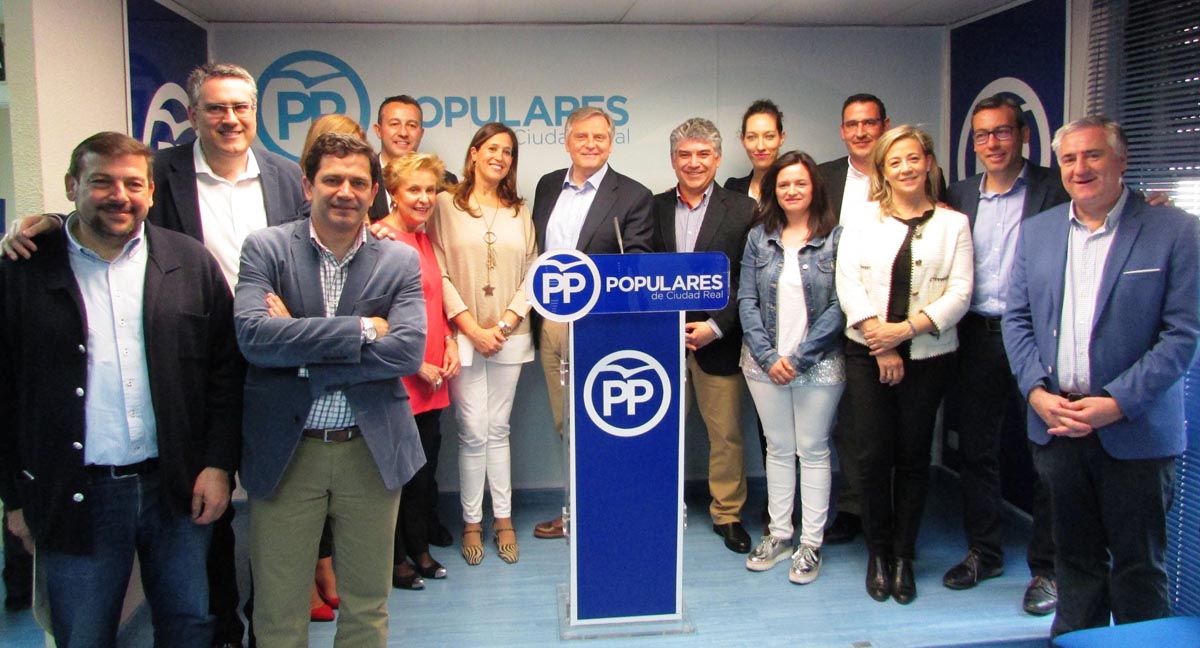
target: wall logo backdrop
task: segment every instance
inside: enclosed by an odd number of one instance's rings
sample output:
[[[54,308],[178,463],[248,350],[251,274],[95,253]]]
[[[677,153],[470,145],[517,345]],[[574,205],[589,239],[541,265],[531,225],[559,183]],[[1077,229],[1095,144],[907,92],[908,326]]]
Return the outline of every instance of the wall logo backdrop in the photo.
[[[590,419],[600,430],[619,437],[633,437],[646,433],[660,423],[666,415],[671,402],[671,384],[663,365],[647,353],[634,350],[620,350],[603,357],[590,371],[583,388],[585,408]]]
[[[284,55],[268,65],[258,79],[259,92],[258,131],[259,138],[268,149],[297,161],[311,122],[324,114],[339,113],[355,119],[365,128],[373,121],[371,103],[366,87],[358,73],[343,60],[329,53],[313,50],[301,50]]]
[[[207,30],[152,0],[127,0],[127,9],[131,134],[155,150],[192,141],[195,137],[187,116],[188,102],[184,85],[191,70],[208,59]]]

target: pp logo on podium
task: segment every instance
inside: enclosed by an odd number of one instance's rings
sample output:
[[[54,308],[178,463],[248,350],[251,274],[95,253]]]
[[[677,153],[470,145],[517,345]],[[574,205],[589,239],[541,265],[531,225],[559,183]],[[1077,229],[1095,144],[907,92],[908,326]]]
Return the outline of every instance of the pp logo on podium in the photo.
[[[532,265],[526,279],[526,293],[532,296],[532,305],[545,318],[553,321],[568,322],[578,319],[590,312],[599,298],[601,290],[601,282],[598,268],[588,256],[575,250],[561,250],[544,253]]]
[[[667,413],[671,402],[671,385],[664,367],[653,357],[643,352],[634,350],[624,350],[611,353],[597,362],[587,377],[583,389],[585,409],[592,422],[603,431],[618,437],[634,437],[648,432],[661,422]]]

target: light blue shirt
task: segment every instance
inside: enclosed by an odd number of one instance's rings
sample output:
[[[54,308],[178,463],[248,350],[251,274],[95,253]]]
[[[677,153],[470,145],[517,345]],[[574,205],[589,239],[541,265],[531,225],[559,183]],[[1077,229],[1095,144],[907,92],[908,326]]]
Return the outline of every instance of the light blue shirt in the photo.
[[[87,327],[87,376],[84,408],[85,418],[84,464],[124,466],[158,456],[156,429],[144,343],[143,300],[148,254],[148,247],[143,223],[126,244],[121,253],[110,262],[79,243],[72,233],[72,225],[78,225],[79,214],[72,214],[67,220],[68,258],[83,300]]]
[[[555,250],[576,249],[579,237],[588,212],[595,198],[596,192],[609,168],[607,163],[580,185],[575,185],[572,181],[573,166],[567,170],[561,191],[548,221],[545,241],[546,249],[541,252]]]
[[[1091,388],[1089,347],[1098,291],[1108,254],[1119,225],[1119,218],[1130,194],[1127,188],[1107,215],[1105,222],[1093,232],[1077,218],[1074,202],[1070,206],[1070,224],[1063,303],[1060,319],[1058,352],[1059,382],[1061,391],[1089,394]]]
[[[710,183],[703,194],[699,204],[695,207],[690,206],[682,197],[676,187],[675,216],[675,224],[676,252],[694,252],[698,234],[702,226],[713,191],[713,184]],[[713,319],[709,318],[706,323],[712,328],[718,339],[723,337],[722,331]]]
[[[1010,188],[1004,193],[986,191],[986,173],[981,180],[979,202],[972,234],[975,247],[975,280],[970,310],[983,316],[997,317],[1003,314],[1009,289],[1009,282],[1028,185],[1026,165]]]

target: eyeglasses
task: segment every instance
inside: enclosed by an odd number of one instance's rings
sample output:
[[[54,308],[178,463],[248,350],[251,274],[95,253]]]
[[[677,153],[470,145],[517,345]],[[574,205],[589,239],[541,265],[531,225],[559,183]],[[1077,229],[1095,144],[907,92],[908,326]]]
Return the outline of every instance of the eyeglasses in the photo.
[[[864,120],[851,120],[843,122],[842,126],[846,129],[851,130],[857,129],[860,126],[867,128],[876,128],[882,124],[883,120],[879,119],[866,119]]]
[[[1011,126],[1002,126],[992,130],[977,130],[973,131],[973,139],[975,144],[980,145],[984,145],[989,141],[990,137],[994,135],[997,140],[1002,142],[1011,140],[1017,128]]]
[[[223,118],[231,109],[236,117],[243,117],[249,115],[257,106],[253,103],[242,102],[233,104],[206,104],[200,108],[207,116],[214,118]]]

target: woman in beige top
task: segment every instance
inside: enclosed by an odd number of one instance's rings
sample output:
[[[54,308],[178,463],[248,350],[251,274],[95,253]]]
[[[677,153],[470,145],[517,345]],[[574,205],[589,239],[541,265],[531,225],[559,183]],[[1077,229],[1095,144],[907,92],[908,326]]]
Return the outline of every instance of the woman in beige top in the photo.
[[[485,478],[490,488],[494,519],[495,542],[501,559],[511,564],[518,560],[518,546],[511,518],[509,419],[522,364],[535,358],[527,315],[529,307],[523,287],[526,272],[536,257],[536,240],[530,212],[516,192],[518,149],[514,131],[501,123],[488,123],[473,136],[465,161],[464,180],[452,193],[438,194],[437,211],[426,227],[443,273],[443,292],[446,314],[458,330],[462,373],[449,384],[459,426],[459,466],[464,522],[462,554],[469,566],[482,562],[482,501]]]

